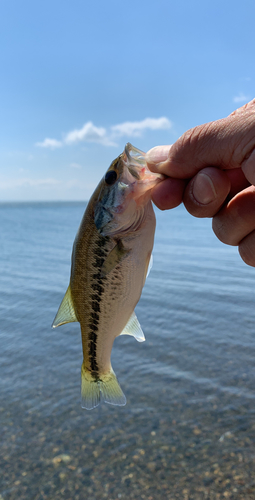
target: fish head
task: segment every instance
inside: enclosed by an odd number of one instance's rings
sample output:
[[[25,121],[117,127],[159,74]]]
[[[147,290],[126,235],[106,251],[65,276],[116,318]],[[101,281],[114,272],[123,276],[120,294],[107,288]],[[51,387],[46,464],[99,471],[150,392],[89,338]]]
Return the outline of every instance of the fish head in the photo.
[[[97,195],[94,207],[94,222],[99,232],[103,235],[115,236],[124,232],[133,231],[139,227],[139,221],[142,221],[147,205],[151,203],[151,189],[165,177],[160,174],[152,173],[148,168],[145,159],[145,154],[127,142],[123,153],[116,158],[111,164],[100,184],[97,190]]]

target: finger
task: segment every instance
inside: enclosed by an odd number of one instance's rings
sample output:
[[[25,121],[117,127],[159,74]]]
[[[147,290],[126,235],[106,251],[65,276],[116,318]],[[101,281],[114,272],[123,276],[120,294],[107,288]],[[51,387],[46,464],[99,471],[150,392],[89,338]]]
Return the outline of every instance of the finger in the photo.
[[[232,198],[226,206],[220,210],[218,214],[213,219],[213,229],[218,239],[224,243],[231,245],[237,245],[249,234],[255,229],[255,186],[250,186]]]
[[[248,157],[243,163],[242,165],[242,169],[245,176],[249,181],[251,184],[255,185],[255,145],[253,150]]]
[[[224,202],[230,190],[231,183],[226,173],[225,172],[213,167],[204,168],[204,169],[194,176],[185,189],[183,202],[188,212],[197,217],[212,217],[217,213]]]
[[[152,200],[158,208],[162,210],[171,209],[177,207],[182,201],[184,190],[186,185],[185,181],[177,179],[168,178],[156,185],[152,191]]]
[[[236,168],[238,169],[234,169],[226,170],[225,172],[229,179],[230,180],[231,186],[229,194],[229,198],[230,198],[234,197],[237,193],[247,188],[250,184],[250,183],[246,178],[241,168]]]
[[[240,242],[239,247],[239,253],[244,262],[248,265],[255,267],[255,231],[253,231]]]
[[[154,148],[147,153],[146,160],[150,169],[175,178],[191,178],[201,169],[211,165],[215,166],[221,169],[227,169],[240,168],[244,162],[247,162],[255,148],[255,99],[238,110],[237,110],[228,117],[223,119],[205,124],[194,128],[186,132],[171,146],[161,146],[158,148]]]
[[[145,156],[146,161],[148,166],[152,172],[159,172],[165,162],[168,161],[172,145],[161,145],[153,148],[148,151]]]

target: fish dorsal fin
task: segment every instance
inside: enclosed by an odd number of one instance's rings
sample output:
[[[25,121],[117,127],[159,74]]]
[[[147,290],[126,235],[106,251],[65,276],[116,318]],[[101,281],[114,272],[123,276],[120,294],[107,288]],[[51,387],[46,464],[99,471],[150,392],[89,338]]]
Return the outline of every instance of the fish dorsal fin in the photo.
[[[117,264],[119,264],[122,259],[130,252],[130,249],[126,249],[123,244],[121,240],[118,240],[117,244],[114,247],[110,252],[106,258],[102,266],[101,271],[101,277],[103,277],[107,275],[111,270],[115,268]]]
[[[134,337],[138,342],[142,342],[145,341],[145,337],[139,322],[136,316],[135,312],[133,312],[128,322],[123,330],[120,334],[121,335],[130,335]]]
[[[78,321],[75,312],[72,299],[70,285],[69,285],[67,289],[66,293],[61,303],[57,313],[53,322],[52,327],[54,328],[67,323],[74,322]]]

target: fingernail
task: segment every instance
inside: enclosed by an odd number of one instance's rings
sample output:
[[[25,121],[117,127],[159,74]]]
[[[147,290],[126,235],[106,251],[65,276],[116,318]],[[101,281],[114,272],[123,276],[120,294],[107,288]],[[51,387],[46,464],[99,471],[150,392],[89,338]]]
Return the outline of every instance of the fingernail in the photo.
[[[156,164],[161,163],[168,159],[168,157],[171,146],[167,145],[169,146],[157,146],[153,148],[146,153],[146,159],[147,163],[152,164]]]
[[[199,172],[195,178],[193,186],[193,195],[197,202],[204,205],[207,205],[212,202],[216,199],[217,195],[214,185],[211,179],[207,174]]]

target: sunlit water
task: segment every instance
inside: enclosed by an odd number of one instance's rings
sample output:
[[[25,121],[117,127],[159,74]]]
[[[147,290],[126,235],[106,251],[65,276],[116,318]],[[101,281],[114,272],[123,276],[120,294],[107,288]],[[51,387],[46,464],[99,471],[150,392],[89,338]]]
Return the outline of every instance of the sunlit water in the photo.
[[[126,407],[115,407],[104,404],[90,412],[80,408],[80,369],[82,360],[79,324],[69,324],[52,331],[51,324],[69,282],[71,248],[85,205],[81,203],[0,204],[0,245],[1,251],[0,274],[1,295],[0,308],[0,347],[1,379],[0,412],[2,434],[1,449],[0,499],[87,499],[153,499],[255,498],[254,473],[255,405],[255,307],[255,270],[242,263],[236,248],[223,246],[212,233],[210,221],[191,218],[182,207],[165,213],[156,211],[157,227],[154,251],[154,263],[136,311],[146,337],[146,343],[139,343],[130,337],[119,337],[113,345],[112,364],[127,399]]]

